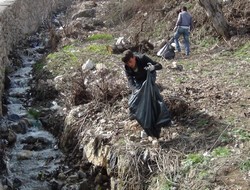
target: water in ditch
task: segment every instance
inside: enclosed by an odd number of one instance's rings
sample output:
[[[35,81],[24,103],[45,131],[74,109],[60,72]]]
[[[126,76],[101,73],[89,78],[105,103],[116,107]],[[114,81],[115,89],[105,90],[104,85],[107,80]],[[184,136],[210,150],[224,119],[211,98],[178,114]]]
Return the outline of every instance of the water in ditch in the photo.
[[[46,37],[37,32],[27,40],[27,45],[19,47],[15,49],[16,55],[19,59],[13,59],[13,61],[20,61],[19,65],[8,77],[8,88],[6,91],[5,101],[7,113],[5,117],[1,118],[0,136],[1,144],[0,149],[5,144],[7,148],[1,159],[5,165],[1,168],[6,170],[0,172],[0,189],[36,190],[51,189],[51,184],[45,179],[52,178],[55,172],[59,172],[61,163],[64,156],[61,151],[57,147],[57,140],[50,133],[43,129],[41,122],[29,116],[28,111],[32,101],[31,97],[29,98],[30,83],[33,77],[32,74],[32,66],[43,57],[43,55],[46,51]],[[12,63],[13,65],[17,65],[17,63]],[[4,134],[6,134],[4,139]]]

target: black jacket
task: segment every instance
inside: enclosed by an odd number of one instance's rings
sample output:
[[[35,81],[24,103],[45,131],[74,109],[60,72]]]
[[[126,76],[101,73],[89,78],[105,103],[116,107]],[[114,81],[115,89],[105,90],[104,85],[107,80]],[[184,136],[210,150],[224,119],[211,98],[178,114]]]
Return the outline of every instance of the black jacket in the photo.
[[[147,76],[147,72],[144,68],[148,66],[148,63],[150,63],[155,66],[155,70],[159,70],[162,69],[162,65],[159,63],[154,61],[145,55],[135,55],[136,59],[137,70],[136,72],[131,68],[129,66],[125,65],[125,72],[128,79],[129,87],[133,89],[133,88],[137,88],[145,81]],[[157,73],[155,71],[151,71],[155,74]]]

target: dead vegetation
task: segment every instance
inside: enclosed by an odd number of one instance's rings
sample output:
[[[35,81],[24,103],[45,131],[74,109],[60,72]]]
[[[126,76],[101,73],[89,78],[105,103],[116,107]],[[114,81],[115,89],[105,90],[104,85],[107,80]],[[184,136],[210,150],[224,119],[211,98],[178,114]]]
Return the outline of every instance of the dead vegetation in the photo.
[[[113,36],[134,36],[134,40],[139,42],[143,39],[149,39],[156,42],[160,39],[164,39],[172,35],[172,29],[176,16],[176,9],[185,4],[194,17],[196,29],[191,38],[192,55],[186,59],[179,53],[174,61],[183,66],[181,70],[170,69],[172,62],[153,57],[163,64],[164,69],[158,72],[157,82],[161,85],[161,93],[172,114],[173,122],[171,127],[163,128],[160,139],[156,142],[152,139],[142,138],[140,125],[129,122],[127,115],[128,110],[127,103],[129,93],[124,75],[120,70],[116,70],[115,64],[120,61],[118,56],[114,60],[112,54],[107,61],[107,69],[93,70],[83,73],[79,67],[75,72],[67,73],[63,76],[58,89],[60,93],[60,99],[73,119],[68,122],[61,137],[61,147],[70,152],[74,162],[80,162],[84,160],[83,147],[91,141],[94,140],[96,155],[100,147],[108,144],[111,148],[111,155],[107,170],[110,178],[110,183],[122,189],[134,190],[145,189],[190,189],[194,190],[201,189],[240,189],[245,190],[249,189],[249,166],[246,171],[241,169],[242,165],[249,165],[249,120],[249,56],[245,56],[249,51],[249,44],[244,43],[249,37],[237,36],[226,42],[218,37],[200,7],[195,3],[187,1],[140,1],[128,1],[119,2],[113,0],[106,10],[114,10],[107,16],[110,26],[118,25],[113,32]],[[248,14],[245,9],[241,11],[237,0],[231,6],[240,11],[241,19],[237,20],[231,20],[234,11],[229,6],[225,5],[226,12],[225,16],[237,26],[241,26]],[[103,60],[108,58],[98,54],[98,59]],[[239,182],[236,176],[243,176]],[[231,167],[229,163],[235,163]],[[150,56],[154,56],[153,51]],[[111,61],[114,65],[109,65]],[[225,151],[224,155],[219,155]],[[244,1],[247,7],[248,3]]]
[[[92,101],[100,103],[108,104],[113,105],[117,101],[118,101],[128,94],[127,88],[123,79],[118,76],[117,71],[113,70],[111,71],[107,69],[98,70],[94,72],[92,71],[82,71],[79,68],[76,72],[63,75],[58,84],[57,82],[58,89],[61,93],[61,99],[68,109],[70,107],[88,103]],[[114,82],[114,77],[116,79]]]

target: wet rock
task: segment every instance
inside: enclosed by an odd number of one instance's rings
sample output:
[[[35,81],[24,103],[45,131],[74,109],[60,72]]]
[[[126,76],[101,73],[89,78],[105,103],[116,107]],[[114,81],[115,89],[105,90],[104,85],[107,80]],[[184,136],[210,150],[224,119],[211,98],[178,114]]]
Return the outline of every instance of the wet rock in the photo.
[[[13,188],[15,189],[19,188],[22,184],[22,181],[20,179],[16,178],[14,178],[13,183]]]
[[[11,121],[17,121],[21,119],[21,117],[19,115],[15,114],[11,114],[7,116],[7,119]]]
[[[9,130],[7,138],[8,142],[9,145],[10,143],[10,145],[15,143],[16,141],[16,135],[14,131],[10,130]]]
[[[109,180],[108,176],[104,175],[100,173],[95,177],[95,184],[103,184],[108,182]]]
[[[68,180],[66,181],[73,182],[78,180],[78,176],[79,175],[75,174],[70,176],[66,179]]]
[[[23,150],[22,152],[17,153],[17,159],[20,160],[27,160],[31,158],[33,154],[32,155],[32,151],[27,150]]]
[[[24,143],[34,145],[32,146],[39,145],[43,145],[41,146],[45,148],[47,146],[52,144],[52,142],[47,139],[43,137],[38,137],[28,136],[30,137],[25,138],[27,139],[21,140],[21,143]]]
[[[95,188],[95,190],[98,190],[103,188],[98,184]]]
[[[4,185],[4,189],[13,189],[13,185],[12,181],[8,178],[4,178],[6,179],[2,180],[2,185]]]
[[[89,190],[90,188],[90,187],[87,180],[85,180],[81,182],[80,185],[79,190]]]
[[[51,190],[61,190],[64,184],[63,183],[58,181],[54,179],[50,181]]]
[[[60,180],[64,180],[68,177],[63,173],[59,173],[58,175],[58,179]]]
[[[27,130],[26,126],[22,125],[19,125],[19,123],[13,123],[9,126],[15,133],[19,133],[24,134],[28,131]]]
[[[40,54],[42,54],[46,53],[46,49],[42,47],[40,47],[36,49],[36,52]]]
[[[86,173],[80,170],[78,172],[78,177],[79,179],[83,179],[87,177]]]
[[[77,184],[73,185],[66,185],[60,190],[78,190],[79,189],[79,185]]]
[[[42,146],[44,145],[38,144],[34,145],[28,144],[29,145],[24,145],[23,148],[24,150],[37,151],[45,149],[47,147]]]

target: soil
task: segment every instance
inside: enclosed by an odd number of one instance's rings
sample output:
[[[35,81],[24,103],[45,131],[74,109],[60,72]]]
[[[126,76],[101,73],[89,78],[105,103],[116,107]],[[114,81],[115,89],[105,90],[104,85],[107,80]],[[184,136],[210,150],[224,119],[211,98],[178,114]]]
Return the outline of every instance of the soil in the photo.
[[[122,97],[114,95],[115,99],[110,100],[107,105],[103,106],[103,102],[99,102],[98,106],[93,102],[87,102],[84,114],[90,121],[84,121],[86,126],[96,124],[96,126],[104,128],[104,131],[115,133],[108,141],[109,144],[115,143],[122,139],[129,139],[135,144],[127,149],[132,151],[145,150],[145,146],[152,152],[157,152],[158,158],[152,158],[151,162],[158,163],[158,168],[154,166],[159,176],[163,173],[165,181],[159,183],[167,185],[155,188],[176,189],[217,189],[238,189],[245,190],[250,189],[249,177],[250,171],[249,163],[250,137],[249,127],[250,119],[250,80],[249,72],[250,68],[249,47],[249,17],[250,3],[246,0],[241,0],[223,5],[223,9],[226,19],[243,34],[234,36],[228,41],[217,35],[203,10],[197,3],[189,1],[171,1],[166,5],[170,10],[166,8],[165,12],[161,9],[165,3],[161,1],[154,2],[154,11],[151,11],[152,4],[141,6],[141,10],[136,13],[132,18],[118,24],[109,17],[115,16],[107,13],[110,8],[109,1],[97,1],[97,19],[101,14],[107,21],[107,28],[89,32],[89,35],[106,31],[116,37],[124,36],[127,38],[131,37],[136,41],[137,35],[139,41],[146,39],[152,42],[155,46],[155,50],[147,52],[149,56],[162,64],[164,68],[157,73],[157,83],[161,89],[161,93],[172,115],[172,126],[162,129],[161,135],[156,148],[153,140],[141,140],[140,135],[142,129],[136,121],[130,121],[128,117],[128,107],[127,103],[129,91],[123,82],[122,91],[114,81],[113,85],[117,88],[110,93],[121,90]],[[178,7],[186,4],[190,6],[189,10],[192,14],[195,22],[195,29],[190,37],[191,45],[191,55],[187,57],[183,52],[177,53],[174,60],[167,60],[155,56],[155,52],[159,49],[161,42],[171,37]],[[141,176],[144,182],[152,182],[146,189],[154,189],[153,178],[146,176]],[[203,161],[188,160],[190,155],[201,155]],[[120,65],[118,56],[114,55],[106,62],[114,62]],[[129,184],[126,189],[142,189],[142,185]],[[120,76],[113,81],[127,80],[120,71]],[[76,142],[67,138],[69,147],[74,147]],[[69,157],[74,164],[80,161]],[[103,59],[102,55],[98,55],[97,60]],[[225,155],[221,155],[223,151],[229,152]],[[68,138],[75,138],[73,133],[73,137],[69,135]],[[184,165],[189,161],[190,165]],[[119,148],[117,144],[113,147]],[[97,43],[106,43],[101,41]],[[82,154],[80,151],[77,155]],[[127,154],[123,156],[127,158]]]

